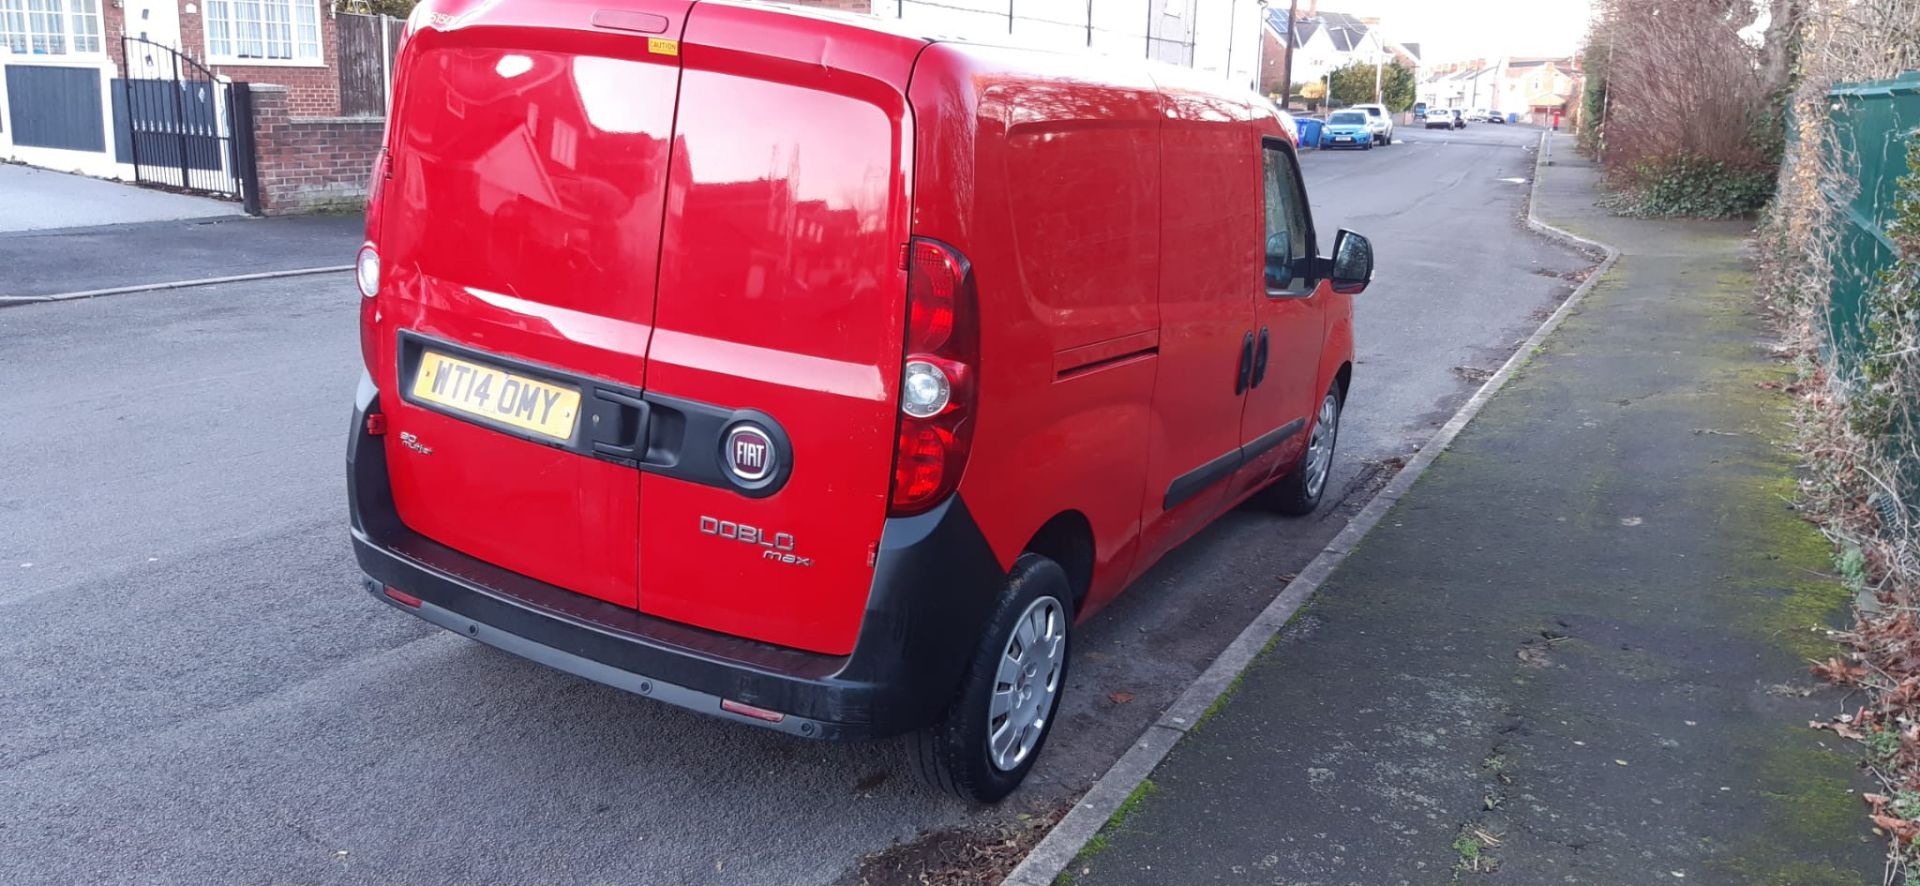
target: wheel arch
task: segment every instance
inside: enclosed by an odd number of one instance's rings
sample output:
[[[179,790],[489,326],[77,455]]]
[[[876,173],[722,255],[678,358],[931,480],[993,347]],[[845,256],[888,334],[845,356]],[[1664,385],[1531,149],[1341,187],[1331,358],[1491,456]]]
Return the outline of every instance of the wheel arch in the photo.
[[[1075,613],[1080,612],[1090,590],[1095,558],[1095,543],[1090,521],[1078,510],[1069,510],[1056,514],[1040,527],[1023,547],[1022,551],[1045,556],[1059,564],[1068,577],[1073,597],[1072,603]]]

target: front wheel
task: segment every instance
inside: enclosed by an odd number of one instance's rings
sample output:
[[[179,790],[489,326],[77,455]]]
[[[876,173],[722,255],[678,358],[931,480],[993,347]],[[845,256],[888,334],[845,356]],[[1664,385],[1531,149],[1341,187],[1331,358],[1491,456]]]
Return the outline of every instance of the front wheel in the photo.
[[[1052,728],[1067,674],[1068,633],[1071,623],[1071,585],[1059,564],[1038,554],[1024,554],[1016,561],[1007,589],[994,609],[958,696],[939,723],[914,736],[911,745],[916,765],[925,781],[948,793],[983,805],[998,802],[1018,787],[1031,769]]]
[[[1310,431],[1306,451],[1294,468],[1280,480],[1259,493],[1260,503],[1267,508],[1286,515],[1303,516],[1316,510],[1324,495],[1336,446],[1343,402],[1337,381],[1324,395]]]

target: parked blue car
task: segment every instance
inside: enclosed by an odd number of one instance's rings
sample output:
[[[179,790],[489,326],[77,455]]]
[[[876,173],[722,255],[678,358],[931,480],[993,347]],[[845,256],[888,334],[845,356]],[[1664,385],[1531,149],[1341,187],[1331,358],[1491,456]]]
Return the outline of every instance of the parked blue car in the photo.
[[[1318,147],[1322,149],[1333,148],[1357,148],[1369,151],[1375,145],[1368,123],[1367,114],[1359,111],[1339,111],[1330,115],[1322,129]]]

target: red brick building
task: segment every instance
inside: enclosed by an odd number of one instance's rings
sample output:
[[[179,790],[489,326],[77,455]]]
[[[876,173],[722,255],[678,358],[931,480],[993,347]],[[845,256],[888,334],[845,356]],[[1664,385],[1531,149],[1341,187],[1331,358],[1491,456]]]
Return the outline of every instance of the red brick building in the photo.
[[[338,75],[334,67],[337,50],[337,16],[328,0],[126,0],[123,7],[103,9],[110,56],[127,71],[119,54],[121,33],[180,48],[218,74],[236,81],[277,84],[288,87],[288,109],[296,116],[325,117],[339,114]]]

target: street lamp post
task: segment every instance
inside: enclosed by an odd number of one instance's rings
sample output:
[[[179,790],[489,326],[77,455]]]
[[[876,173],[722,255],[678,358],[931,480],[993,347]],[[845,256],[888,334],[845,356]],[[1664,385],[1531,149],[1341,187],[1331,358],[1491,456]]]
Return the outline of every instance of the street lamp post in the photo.
[[[1296,25],[1298,0],[1291,0],[1284,34],[1285,44],[1285,57],[1283,75],[1284,83],[1280,85],[1283,93],[1283,107],[1290,104],[1293,65],[1295,50],[1295,40],[1293,30]],[[1262,47],[1264,51],[1264,31],[1265,23],[1263,10],[1262,35]]]
[[[1385,52],[1384,43],[1378,32],[1378,24],[1369,30],[1376,43],[1376,66],[1375,103],[1383,104],[1383,92],[1382,88],[1383,70]]]

